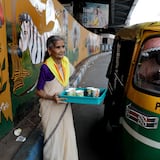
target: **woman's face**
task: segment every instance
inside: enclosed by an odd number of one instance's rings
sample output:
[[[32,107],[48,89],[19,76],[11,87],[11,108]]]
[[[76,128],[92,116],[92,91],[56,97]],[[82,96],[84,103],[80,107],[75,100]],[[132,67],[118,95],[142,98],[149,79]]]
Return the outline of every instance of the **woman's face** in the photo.
[[[63,40],[59,40],[54,44],[56,45],[52,45],[54,46],[49,50],[51,54],[51,56],[55,59],[62,59],[65,53],[65,48],[64,41]]]

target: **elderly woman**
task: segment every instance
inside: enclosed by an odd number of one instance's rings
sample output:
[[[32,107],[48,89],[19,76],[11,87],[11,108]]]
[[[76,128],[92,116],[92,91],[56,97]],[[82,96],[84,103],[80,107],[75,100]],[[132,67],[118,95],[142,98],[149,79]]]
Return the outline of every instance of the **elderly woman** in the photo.
[[[78,160],[78,156],[75,132],[73,121],[73,117],[71,108],[70,104],[64,103],[64,99],[61,98],[57,95],[60,93],[69,85],[69,78],[72,74],[74,70],[73,66],[72,66],[67,57],[64,56],[65,52],[64,39],[58,36],[52,36],[47,39],[47,49],[46,53],[45,60],[41,67],[40,72],[36,93],[40,98],[40,111],[42,124],[44,135],[44,143],[43,156],[43,160]],[[61,119],[61,121],[58,120]]]

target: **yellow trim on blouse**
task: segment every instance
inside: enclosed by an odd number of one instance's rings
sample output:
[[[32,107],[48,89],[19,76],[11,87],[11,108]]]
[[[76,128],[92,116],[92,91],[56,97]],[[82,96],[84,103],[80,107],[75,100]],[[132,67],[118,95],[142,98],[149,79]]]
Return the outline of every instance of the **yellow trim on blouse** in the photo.
[[[68,58],[65,56],[64,56],[61,61],[62,62],[62,66],[63,76],[61,74],[56,63],[55,62],[52,57],[50,57],[46,60],[45,64],[47,65],[50,70],[61,84],[65,87],[66,86],[69,84],[70,68],[70,66],[69,68],[70,64]]]

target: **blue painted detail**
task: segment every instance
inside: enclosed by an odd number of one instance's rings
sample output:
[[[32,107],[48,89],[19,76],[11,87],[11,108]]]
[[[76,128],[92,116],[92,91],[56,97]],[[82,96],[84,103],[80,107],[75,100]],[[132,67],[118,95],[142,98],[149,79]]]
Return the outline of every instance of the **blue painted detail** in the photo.
[[[36,142],[32,147],[29,153],[28,158],[27,156],[25,160],[42,160],[43,158],[43,137],[41,136],[39,136]]]
[[[43,136],[41,130],[37,129],[35,129],[32,133],[22,145],[12,160],[23,160],[21,159],[26,160],[42,160],[43,158]]]

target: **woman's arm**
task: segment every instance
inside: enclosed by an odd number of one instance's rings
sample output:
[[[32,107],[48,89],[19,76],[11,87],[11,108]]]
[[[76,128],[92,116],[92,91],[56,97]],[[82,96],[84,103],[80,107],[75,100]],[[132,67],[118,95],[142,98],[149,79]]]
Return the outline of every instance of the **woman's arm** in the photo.
[[[36,95],[40,97],[41,98],[51,100],[55,100],[53,101],[57,102],[57,94],[52,95],[54,96],[49,95],[43,90],[38,90],[37,88],[36,93]]]
[[[63,100],[67,100],[65,98],[61,98],[57,95],[59,94],[54,94],[53,96],[49,95],[43,90],[38,90],[37,88],[36,93],[36,95],[40,97],[41,98],[48,100],[52,100],[57,103],[67,103]]]

